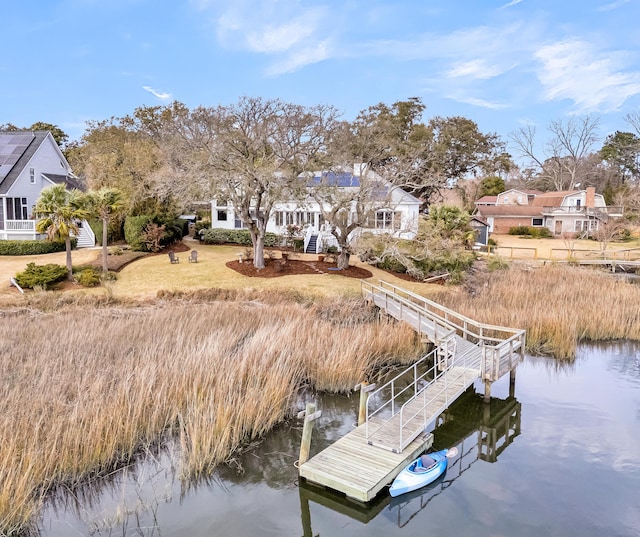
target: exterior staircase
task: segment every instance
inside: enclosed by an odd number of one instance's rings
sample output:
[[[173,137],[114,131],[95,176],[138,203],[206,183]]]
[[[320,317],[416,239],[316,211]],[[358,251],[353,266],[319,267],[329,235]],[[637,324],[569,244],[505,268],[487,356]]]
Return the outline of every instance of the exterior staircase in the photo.
[[[309,239],[309,241],[305,250],[305,253],[317,253],[317,243],[318,235],[311,235]]]
[[[89,224],[86,220],[82,220],[79,226],[79,232],[77,236],[77,248],[83,248],[94,247],[96,239],[94,233]]]

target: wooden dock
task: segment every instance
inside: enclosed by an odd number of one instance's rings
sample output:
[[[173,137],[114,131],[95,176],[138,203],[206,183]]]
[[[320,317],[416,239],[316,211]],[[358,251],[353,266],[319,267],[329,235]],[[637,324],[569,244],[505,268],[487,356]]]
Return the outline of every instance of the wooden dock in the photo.
[[[361,425],[300,466],[299,475],[308,480],[344,494],[350,498],[364,503],[369,502],[386,486],[390,484],[405,466],[432,445],[433,439],[431,434],[420,435],[401,453],[397,453],[367,444],[365,426]]]
[[[377,423],[369,419],[368,424],[369,434],[367,440],[369,444],[394,452],[403,452],[403,445],[410,443],[424,431],[425,424],[433,421],[470,386],[479,378],[479,369],[454,367],[431,384],[430,389],[421,391],[419,396],[413,398],[405,405],[402,413],[398,412],[386,420],[381,420]]]
[[[370,502],[391,482],[406,465],[432,445],[432,435],[425,433],[427,427],[479,378],[485,382],[485,398],[489,396],[491,383],[507,372],[512,371],[523,356],[525,331],[479,323],[420,296],[384,282],[377,286],[363,281],[363,296],[389,315],[412,326],[421,336],[433,343],[433,350],[386,384],[370,394],[366,402],[366,422],[309,460],[301,456],[300,477],[310,482],[343,494],[349,498],[361,502]]]

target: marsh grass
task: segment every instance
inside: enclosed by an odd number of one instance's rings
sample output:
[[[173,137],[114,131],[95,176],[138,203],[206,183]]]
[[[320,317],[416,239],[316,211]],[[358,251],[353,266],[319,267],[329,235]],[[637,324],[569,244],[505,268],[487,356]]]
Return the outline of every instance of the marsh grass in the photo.
[[[514,265],[508,269],[486,275],[484,281],[474,283],[472,294],[461,288],[451,289],[435,294],[429,297],[467,316],[482,322],[498,325],[526,329],[527,349],[534,354],[546,354],[565,360],[574,358],[579,341],[597,341],[619,339],[640,340],[640,286],[599,271],[559,265],[550,265],[533,269],[525,269]]]
[[[0,352],[0,516],[0,535],[28,530],[47,494],[61,486],[72,488],[130,462],[136,455],[165,438],[175,438],[181,445],[179,471],[184,480],[209,474],[216,465],[228,459],[240,446],[263,435],[290,414],[300,386],[339,391],[348,390],[379,365],[397,359],[412,359],[420,350],[413,331],[403,325],[380,321],[359,301],[309,301],[278,298],[275,293],[224,291],[214,298],[196,294],[167,296],[134,306],[115,305],[110,298],[82,298],[77,302],[45,296],[34,298],[28,307],[3,312],[0,334],[4,346]]]

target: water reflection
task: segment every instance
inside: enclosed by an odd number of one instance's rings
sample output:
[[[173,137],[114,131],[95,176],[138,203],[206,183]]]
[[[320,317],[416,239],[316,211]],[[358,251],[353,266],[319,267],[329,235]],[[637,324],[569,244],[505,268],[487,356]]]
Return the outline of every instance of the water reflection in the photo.
[[[105,478],[71,491],[62,491],[48,503],[41,522],[41,536],[95,535],[189,537],[220,535],[362,536],[373,537],[399,533],[404,537],[444,535],[479,537],[499,535],[600,537],[605,534],[628,537],[640,535],[640,514],[636,499],[640,484],[640,352],[640,347],[623,341],[605,345],[581,345],[576,360],[570,364],[530,356],[518,369],[516,386],[509,390],[508,378],[495,384],[489,404],[483,402],[480,388],[471,388],[434,423],[434,449],[457,446],[460,452],[443,477],[421,490],[392,499],[384,493],[366,506],[304,484],[298,487],[298,475],[294,464],[299,451],[303,422],[292,419],[246,450],[208,479],[191,484],[180,481],[176,447],[169,444]],[[296,410],[312,399],[323,412],[312,437],[312,456],[350,430],[357,418],[358,396],[326,396],[302,392]]]
[[[385,490],[372,502],[366,505],[353,501],[305,482],[300,484],[300,496],[303,531],[305,537],[313,535],[309,501],[338,512],[366,525],[384,511],[384,516],[395,521],[399,528],[404,527],[437,496],[447,489],[479,460],[492,463],[497,461],[499,456],[521,433],[521,405],[515,397],[515,385],[510,385],[510,394],[505,400],[493,396],[488,403],[483,400],[483,394],[477,392],[475,386],[471,387],[456,400],[449,409],[438,417],[431,432],[434,436],[433,450],[439,450],[457,446],[459,455],[450,461],[446,473],[431,484],[416,491],[392,499]]]

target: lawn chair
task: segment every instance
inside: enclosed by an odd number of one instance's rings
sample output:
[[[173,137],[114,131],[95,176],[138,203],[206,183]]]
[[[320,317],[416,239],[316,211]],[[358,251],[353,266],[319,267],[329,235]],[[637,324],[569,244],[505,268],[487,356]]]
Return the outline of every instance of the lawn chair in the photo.
[[[188,262],[191,263],[197,263],[198,259],[197,258],[198,254],[197,250],[192,250],[188,258]]]
[[[172,251],[169,251],[168,254],[171,264],[175,264],[179,263],[179,257],[175,255],[176,254]]]

